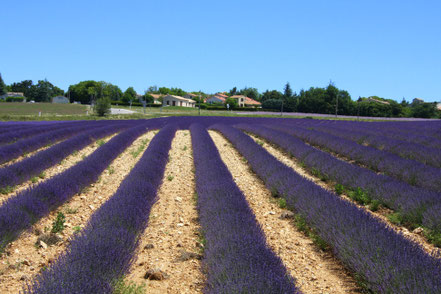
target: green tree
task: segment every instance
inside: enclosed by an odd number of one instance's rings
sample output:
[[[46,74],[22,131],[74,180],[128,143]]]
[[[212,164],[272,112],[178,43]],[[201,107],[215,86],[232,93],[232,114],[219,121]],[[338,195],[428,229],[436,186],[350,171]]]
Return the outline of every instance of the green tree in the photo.
[[[413,117],[424,118],[431,118],[436,117],[436,104],[434,103],[420,103],[413,105],[411,108],[411,113]]]
[[[111,102],[109,98],[107,97],[102,97],[98,99],[97,98],[94,108],[95,113],[99,116],[105,116],[109,114],[110,114]]]
[[[276,90],[272,90],[272,91],[267,90],[262,94],[261,101],[263,102],[267,100],[282,100],[283,98],[283,94],[280,92]]]
[[[159,93],[158,88],[156,85],[152,85],[154,86],[150,86],[146,92],[148,93],[155,94]]]
[[[33,94],[33,84],[32,80],[25,80],[18,83],[15,83],[15,82],[10,85],[11,91],[12,92],[21,92],[25,95],[24,96],[32,100]]]
[[[89,104],[97,99],[102,98],[106,98],[117,101],[120,100],[123,95],[122,91],[118,86],[102,81],[99,82],[91,80],[83,81],[77,84],[69,86],[69,90],[68,90],[71,102],[76,101],[80,102],[83,104]]]
[[[266,99],[266,100],[262,102],[262,108],[265,109],[270,109],[280,111],[281,109],[282,101],[284,100],[280,99]]]
[[[237,87],[233,87],[229,92],[231,96],[238,94],[237,93]]]
[[[284,88],[284,92],[283,97],[284,101],[288,101],[293,96],[293,92],[289,83],[290,82],[287,82]]]
[[[152,93],[147,91],[149,90],[145,91],[145,93],[143,97],[144,101],[146,101],[147,104],[153,104],[154,102],[154,97],[149,94],[150,93]]]
[[[122,101],[127,103],[134,102],[136,100],[137,96],[137,94],[133,87],[129,87],[124,93],[122,99]]]
[[[228,103],[229,107],[229,109],[232,109],[237,108],[238,104],[237,99],[231,98],[227,98],[224,103],[225,107]]]
[[[255,88],[251,88],[245,87],[245,88],[241,90],[236,94],[241,95],[243,95],[250,98],[255,100],[260,101],[260,95],[257,89]]]
[[[99,83],[95,81],[91,80],[86,80],[88,81],[82,81],[77,84],[69,86],[68,90],[70,94],[70,102],[72,102],[76,101],[81,103],[82,104],[90,104],[95,98],[96,93],[98,92],[97,89],[100,88]]]
[[[37,102],[51,102],[51,99],[56,96],[60,95],[64,95],[64,91],[54,85],[45,79],[46,80],[39,80],[37,84],[33,86],[32,87],[32,93],[30,98],[31,98]]]
[[[0,72],[0,95],[3,95],[7,93],[7,89],[6,85],[3,80]]]

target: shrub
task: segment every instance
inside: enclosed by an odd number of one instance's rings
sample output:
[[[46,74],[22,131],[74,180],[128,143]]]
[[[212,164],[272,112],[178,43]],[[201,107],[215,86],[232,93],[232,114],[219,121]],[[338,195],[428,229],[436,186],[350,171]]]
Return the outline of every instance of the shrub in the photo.
[[[22,102],[26,99],[23,97],[8,97],[4,100],[7,102]]]
[[[53,222],[52,227],[51,233],[56,233],[60,232],[64,229],[65,217],[63,213],[61,212],[59,212],[55,221]]]
[[[106,98],[103,97],[103,98],[98,99],[94,108],[95,111],[98,116],[105,116],[109,114],[110,114],[110,108],[111,106],[110,99]]]

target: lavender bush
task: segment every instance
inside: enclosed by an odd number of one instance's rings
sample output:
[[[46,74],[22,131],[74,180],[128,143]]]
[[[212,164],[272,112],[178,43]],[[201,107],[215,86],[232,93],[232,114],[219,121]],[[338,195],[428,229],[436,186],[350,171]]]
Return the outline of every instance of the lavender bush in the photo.
[[[441,262],[439,258],[430,255],[400,234],[387,227],[362,209],[321,188],[295,172],[272,156],[248,136],[236,129],[223,125],[215,125],[214,129],[219,131],[230,140],[238,150],[247,160],[253,170],[265,183],[268,188],[277,191],[279,195],[285,198],[288,206],[304,217],[304,218],[331,247],[335,255],[363,279],[371,290],[381,293],[441,293]]]
[[[21,192],[5,201],[0,208],[0,253],[4,249],[7,244],[13,240],[24,230],[31,227],[31,225],[79,192],[85,187],[96,181],[104,169],[125,149],[139,136],[146,131],[145,123],[139,126],[131,128],[121,133],[99,148],[84,160],[72,167],[48,180]]]
[[[438,229],[441,222],[441,209],[438,213],[438,218],[430,222],[423,222],[424,215],[427,208],[441,202],[441,197],[440,193],[424,190],[396,180],[387,176],[378,174],[372,171],[338,159],[327,153],[312,147],[306,144],[298,138],[286,135],[286,133],[267,128],[263,126],[255,126],[240,124],[236,126],[241,129],[255,134],[277,145],[296,158],[301,162],[310,170],[314,170],[320,173],[322,177],[332,180],[346,187],[352,188],[354,190],[360,188],[365,192],[369,198],[380,201],[383,205],[401,213],[404,221],[409,222],[416,226],[423,224],[437,233],[441,233]],[[438,222],[438,226],[433,224]]]
[[[371,147],[392,153],[411,160],[415,160],[427,165],[430,165],[437,168],[441,168],[441,149],[426,146],[412,142],[409,142],[392,138],[386,136],[378,133],[374,134],[361,130],[342,129],[335,126],[318,125],[318,126],[311,127],[315,130],[327,133],[337,137],[347,139],[364,145],[366,144]]]
[[[410,184],[434,191],[441,192],[441,169],[428,166],[416,161],[402,158],[400,156],[370,147],[360,145],[355,142],[334,136],[326,133],[300,127],[294,128],[285,126],[267,125],[270,127],[284,132],[290,135],[295,136],[313,145],[332,151],[356,162],[364,165],[377,172],[383,172],[402,181],[404,181]]]
[[[93,124],[82,123],[76,125],[64,128],[60,128],[52,131],[45,132],[41,134],[25,139],[16,142],[12,144],[0,146],[0,164],[9,161],[22,155],[25,153],[34,151],[45,146],[70,137],[78,133],[92,128],[97,125]]]
[[[123,123],[119,124],[111,124],[108,126],[102,127],[81,133],[73,137],[55,145],[28,158],[0,169],[0,189],[14,186],[30,179],[31,177],[36,176],[46,169],[58,163],[73,152],[82,149],[96,140],[105,137],[122,129],[127,127],[127,125]]]
[[[69,127],[74,124],[78,124],[78,122],[74,123],[61,123],[46,125],[22,125],[18,127],[12,127],[6,130],[0,134],[0,145],[9,143],[13,142],[47,132]],[[90,125],[93,122],[89,122]]]
[[[206,241],[204,264],[207,270],[207,282],[205,293],[299,293],[281,261],[267,245],[264,234],[256,220],[244,196],[235,183],[226,166],[222,161],[218,152],[206,129],[199,125],[191,125],[191,129],[196,178],[196,187],[198,198],[198,209],[202,228]]]
[[[154,138],[145,153],[111,198],[92,215],[85,229],[72,241],[64,254],[58,258],[54,265],[35,279],[25,292],[30,293],[112,293],[115,281],[129,271],[138,244],[139,236],[147,226],[150,210],[156,199],[157,191],[160,185],[168,158],[168,154],[176,129],[175,125],[167,125]]]

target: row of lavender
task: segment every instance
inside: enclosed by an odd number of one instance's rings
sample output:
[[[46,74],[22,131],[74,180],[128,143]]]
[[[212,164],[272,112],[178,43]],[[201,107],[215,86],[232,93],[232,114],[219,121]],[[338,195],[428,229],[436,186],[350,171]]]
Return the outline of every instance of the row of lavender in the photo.
[[[98,123],[83,122],[78,123],[66,124],[61,127],[57,127],[56,129],[47,131],[36,135],[24,138],[14,143],[0,146],[0,164],[7,162],[20,156],[26,153],[28,153],[70,137],[83,131],[103,126],[106,124],[102,122]],[[117,123],[112,123],[109,125],[116,124]]]
[[[111,293],[116,281],[128,272],[138,245],[140,235],[147,226],[150,210],[156,199],[157,191],[161,182],[168,158],[168,154],[176,129],[175,125],[167,125],[157,134],[140,160],[125,179],[112,197],[92,215],[85,228],[70,244],[67,250],[50,268],[35,279],[25,292],[32,293]]]
[[[107,143],[98,148],[95,152],[79,163],[63,172],[46,181],[25,190],[6,200],[0,208],[0,252],[4,249],[7,244],[15,239],[19,234],[41,218],[79,192],[85,187],[96,181],[104,169],[126,148],[139,136],[146,131],[147,124],[144,122],[138,126],[130,128],[116,136]]]
[[[343,121],[318,121],[308,122],[316,125],[324,125],[332,127],[336,127],[347,130],[364,132],[373,135],[381,134],[387,137],[405,142],[415,143],[426,146],[441,149],[441,121],[423,122],[365,122]]]
[[[29,137],[37,135],[42,133],[72,126],[74,124],[79,124],[77,123],[70,123],[65,122],[61,123],[46,125],[37,124],[31,125],[25,125],[9,126],[3,129],[0,133],[0,145],[7,144]],[[92,122],[88,122],[88,124],[92,124]]]
[[[297,293],[294,283],[281,261],[267,245],[264,235],[254,216],[244,196],[235,183],[228,169],[222,161],[218,152],[206,129],[199,125],[192,125],[190,128],[191,132],[195,166],[196,182],[196,189],[198,197],[198,212],[203,234],[206,240],[204,255],[204,266],[207,270],[207,282],[205,293]]]
[[[297,137],[315,146],[326,149],[343,156],[378,172],[382,172],[390,176],[413,185],[434,191],[441,192],[441,169],[429,166],[413,160],[405,159],[397,155],[381,150],[376,149],[372,147],[360,145],[355,142],[338,137],[327,133],[321,132],[298,126],[278,125],[271,125],[270,127],[284,132]]]
[[[215,125],[214,129],[219,131],[228,138],[243,156],[247,159],[253,170],[265,183],[268,188],[276,191],[286,199],[288,206],[302,216],[331,247],[337,257],[365,281],[370,289],[380,293],[441,293],[441,260],[426,253],[422,249],[374,218],[362,209],[321,188],[293,171],[272,156],[263,148],[242,132],[237,129],[223,125]]]
[[[430,165],[437,168],[441,168],[441,149],[422,145],[422,144],[395,139],[387,136],[383,133],[375,133],[369,132],[364,129],[358,129],[344,128],[337,124],[316,124],[308,126],[312,129],[330,134],[337,137],[350,140],[362,145],[366,145],[392,153],[408,159],[415,160],[427,165]]]
[[[415,226],[423,225],[432,230],[434,234],[441,234],[441,197],[440,193],[424,190],[396,180],[388,176],[377,174],[372,171],[338,159],[328,153],[309,146],[299,139],[286,133],[262,126],[254,126],[241,124],[237,126],[245,131],[253,133],[277,145],[296,158],[310,170],[314,170],[320,173],[323,178],[331,180],[353,190],[361,188],[363,192],[367,194],[368,200],[376,200],[385,206],[391,208],[400,214],[404,222],[408,222]]]
[[[124,123],[114,123],[107,126],[100,127],[87,131],[80,131],[78,135],[73,136],[75,133],[74,131],[72,135],[73,137],[55,145],[30,157],[24,159],[20,161],[4,167],[0,169],[0,190],[9,190],[14,186],[22,183],[33,177],[38,175],[46,169],[55,165],[74,152],[83,148],[95,141],[126,128],[130,126],[130,124]],[[70,132],[70,130],[66,128],[65,132]]]

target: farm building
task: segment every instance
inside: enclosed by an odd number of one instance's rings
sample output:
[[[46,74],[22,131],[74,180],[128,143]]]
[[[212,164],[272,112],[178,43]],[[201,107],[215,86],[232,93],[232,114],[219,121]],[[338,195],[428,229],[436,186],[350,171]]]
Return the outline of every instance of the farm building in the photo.
[[[237,100],[237,105],[240,107],[244,107],[245,105],[245,98],[247,98],[246,96],[242,95],[235,95],[230,97],[230,98]]]
[[[372,97],[368,97],[366,100],[366,101],[371,102],[375,102],[387,105],[391,104],[389,102],[377,99]]]
[[[182,97],[173,95],[168,95],[163,97],[163,105],[172,106],[194,107],[195,107],[196,103],[196,101]]]
[[[251,98],[247,97],[245,97],[245,103],[244,101],[245,107],[252,107],[259,108],[261,107],[261,103]]]
[[[212,96],[206,100],[206,103],[212,104],[217,103],[224,103],[227,98],[229,97],[224,94],[220,93],[218,93],[213,96]]]
[[[160,98],[161,98],[165,95],[159,94],[148,94],[151,95],[154,99],[154,104],[162,104],[160,100]]]
[[[184,98],[191,99],[198,98],[199,96],[199,95],[191,93],[187,93],[184,97]]]
[[[67,97],[61,96],[57,96],[52,98],[52,103],[58,103],[65,104],[69,103],[69,99]]]
[[[261,107],[261,103],[243,95],[236,95],[229,97],[237,100],[239,108],[240,107]]]

